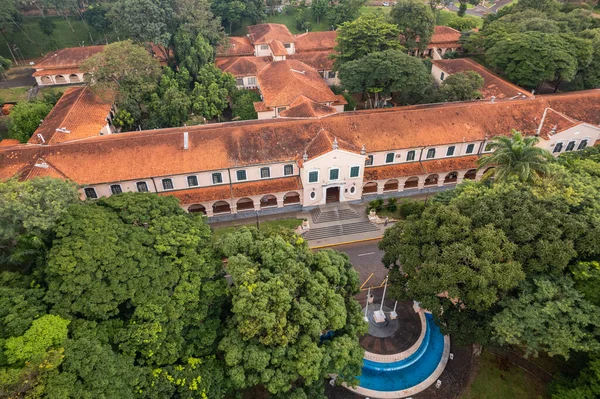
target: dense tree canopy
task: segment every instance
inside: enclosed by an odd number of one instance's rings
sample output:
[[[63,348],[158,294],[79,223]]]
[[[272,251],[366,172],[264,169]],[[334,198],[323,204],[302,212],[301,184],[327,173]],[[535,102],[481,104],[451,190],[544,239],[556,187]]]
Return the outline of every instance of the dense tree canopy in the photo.
[[[19,103],[11,109],[8,126],[8,136],[23,143],[27,142],[41,123],[46,117],[53,107],[53,105],[43,101],[24,101]]]
[[[436,23],[436,18],[434,13],[431,8],[421,1],[417,0],[400,0],[393,8],[390,14],[391,19],[401,30],[405,43],[405,47],[410,51],[417,49],[424,50],[431,40]]]
[[[440,91],[444,100],[447,101],[466,101],[481,98],[482,95],[480,91],[483,87],[484,81],[480,74],[474,71],[468,71],[455,73],[445,78],[440,87]]]

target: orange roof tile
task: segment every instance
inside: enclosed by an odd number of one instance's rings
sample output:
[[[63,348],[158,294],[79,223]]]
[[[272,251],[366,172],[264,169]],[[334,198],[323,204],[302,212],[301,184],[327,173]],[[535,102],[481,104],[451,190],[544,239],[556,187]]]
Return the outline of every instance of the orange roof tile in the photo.
[[[440,160],[422,161],[421,163],[425,172],[429,174],[433,173],[448,172],[462,170],[472,169],[477,167],[476,162],[479,157],[476,155],[469,156],[453,158],[439,159]]]
[[[273,109],[274,108],[267,107],[264,102],[260,101],[262,102],[255,102],[253,103],[255,111],[258,112],[272,111]]]
[[[302,185],[299,177],[297,176],[292,177],[254,181],[255,182],[237,183],[232,185],[233,198],[239,198],[260,195],[272,194],[293,191],[302,189]]]
[[[83,71],[76,67],[73,67],[69,68],[48,68],[40,70],[37,70],[31,75],[35,77],[39,76],[56,75],[68,75],[73,74],[82,73]]]
[[[336,44],[337,32],[335,31],[328,31],[326,32],[312,32],[296,35],[296,41],[295,46],[296,52],[328,50],[331,52]]]
[[[310,160],[311,159],[320,156],[332,150],[336,141],[339,149],[358,153],[360,150],[354,145],[340,138],[334,137],[326,129],[321,129],[307,145],[304,152]]]
[[[499,99],[506,98],[510,98],[521,95],[526,97],[533,98],[533,95],[525,89],[505,80],[471,59],[464,58],[454,59],[433,60],[432,63],[448,74],[452,74],[460,72],[473,71],[479,73],[484,80],[484,86],[482,90],[482,94],[484,98],[490,98],[493,96]]]
[[[288,57],[288,58],[300,61],[320,71],[329,71],[333,69],[334,60],[329,56],[334,53],[331,51],[311,51],[307,52],[297,53]]]
[[[52,144],[61,142],[77,140],[89,137],[98,136],[101,130],[107,123],[107,117],[112,107],[112,101],[103,100],[86,87],[72,87],[67,89],[55,106],[30,138],[28,144]],[[64,128],[70,133],[57,131]],[[38,136],[40,133],[44,139],[43,142]]]
[[[246,35],[241,37],[227,37],[228,42],[227,45],[218,47],[217,50],[217,56],[233,56],[254,55],[254,47]]]
[[[69,178],[66,176],[52,165],[41,158],[38,158],[37,160],[26,167],[19,173],[19,180],[23,181],[30,180],[34,178],[43,177],[49,177],[63,179]]]
[[[598,126],[600,122],[600,89],[550,96],[539,96],[534,99],[489,102],[479,101],[416,106],[340,113],[319,119],[274,119],[212,124],[92,137],[82,140],[45,146],[28,145],[4,148],[0,147],[0,179],[9,178],[39,158],[48,161],[70,179],[80,184],[95,184],[215,170],[276,162],[292,162],[301,158],[306,148],[320,131],[324,130],[337,139],[341,148],[346,143],[358,149],[364,144],[368,153],[401,149],[479,141],[499,135],[509,135],[512,128],[529,135],[536,134],[545,109],[550,107],[573,118]],[[189,149],[183,150],[183,132],[189,132]]]
[[[424,174],[425,172],[423,168],[419,162],[410,162],[412,163],[397,164],[389,166],[367,167],[364,171],[364,181],[382,180],[391,178],[412,176]]]
[[[265,105],[268,107],[289,106],[294,99],[300,95],[304,95],[319,103],[330,102],[334,102],[337,98],[319,74],[314,69],[303,63],[296,60],[283,60],[285,61],[272,62],[259,72],[258,77],[259,84]]]
[[[224,72],[228,72],[232,74],[236,77],[255,76],[267,65],[271,62],[269,57],[260,57],[248,56],[246,57],[221,57],[216,59],[216,66]]]
[[[276,56],[284,56],[288,54],[284,45],[281,41],[274,39],[269,42],[269,46],[273,55]]]
[[[300,95],[291,103],[289,108],[279,114],[281,117],[294,118],[318,118],[336,113],[338,111],[333,107],[317,103],[303,95]]]
[[[171,195],[179,199],[181,204],[192,204],[196,203],[227,199],[231,199],[231,190],[229,184],[224,184],[222,185],[182,190],[163,192],[158,194],[162,196],[169,196]]]
[[[543,138],[547,140],[554,134],[568,129],[575,126],[579,125],[581,122],[575,120],[569,117],[550,108],[547,108],[544,113],[542,120],[539,127],[538,134]]]
[[[48,69],[65,68],[78,67],[88,58],[100,52],[104,49],[104,45],[92,46],[80,47],[66,48],[48,53],[38,64],[34,66],[36,70],[39,69]]]
[[[282,24],[276,24],[268,23],[266,24],[261,24],[249,26],[247,28],[249,35],[249,39],[252,44],[268,44],[275,39],[280,41],[283,43],[291,43],[295,42],[295,39],[286,26]]]
[[[19,140],[13,139],[9,139],[5,138],[0,141],[0,147],[6,147],[13,146],[21,144]]]
[[[447,43],[451,43],[458,42],[461,36],[461,32],[450,27],[446,26],[435,26],[434,32],[430,41],[430,45],[434,45]]]

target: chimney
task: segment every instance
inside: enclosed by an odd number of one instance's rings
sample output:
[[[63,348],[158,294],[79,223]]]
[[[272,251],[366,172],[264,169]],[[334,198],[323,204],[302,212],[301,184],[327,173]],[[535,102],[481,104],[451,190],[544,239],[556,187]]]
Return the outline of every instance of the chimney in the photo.
[[[184,132],[183,135],[183,149],[186,150],[189,148],[188,132]]]
[[[365,154],[366,156],[366,148],[364,144],[363,143],[360,154],[364,156]]]
[[[334,138],[334,143],[333,141],[332,148],[333,150],[337,150],[339,146],[338,147],[338,143],[337,138]]]
[[[491,102],[492,104],[495,103],[496,96],[495,98],[495,96],[491,96]]]
[[[305,163],[308,159],[308,156],[306,150],[303,155],[303,160]]]

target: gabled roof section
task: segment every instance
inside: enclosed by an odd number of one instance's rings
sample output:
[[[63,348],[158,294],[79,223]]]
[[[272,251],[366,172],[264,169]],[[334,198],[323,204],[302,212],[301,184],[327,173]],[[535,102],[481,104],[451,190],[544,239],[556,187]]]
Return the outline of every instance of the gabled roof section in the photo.
[[[550,94],[537,96],[538,99],[542,99],[554,110],[577,120],[600,126],[600,111],[598,108],[600,99],[598,97],[600,94],[600,89],[594,89],[596,90],[577,91],[561,94]]]
[[[332,53],[332,51],[310,51],[308,52],[302,52],[300,53],[296,52],[295,54],[288,56],[288,59],[292,59],[297,60],[304,63],[309,66],[314,68],[318,71],[329,71],[333,69],[334,60],[330,56]]]
[[[338,99],[316,70],[301,62],[296,60],[285,60],[271,63],[261,70],[258,76],[259,84],[263,97],[263,101],[266,107],[274,108],[280,106],[289,106],[298,96],[303,95],[318,103],[330,102],[334,102]]]
[[[99,135],[101,130],[107,123],[107,117],[112,107],[112,101],[107,100],[103,100],[86,87],[74,87],[67,89],[55,106],[34,133],[27,143],[32,144],[51,144],[82,139]],[[42,134],[43,140],[38,137],[38,134]]]
[[[269,46],[273,55],[276,56],[284,56],[288,54],[284,45],[280,40],[274,39],[269,42]]]
[[[458,42],[461,36],[461,32],[450,27],[446,26],[435,26],[433,35],[429,45],[433,45]]]
[[[556,111],[551,108],[545,108],[543,116],[540,125],[538,129],[538,135],[543,138],[547,140],[553,135],[561,132],[570,128],[578,125],[582,123],[563,114]]]
[[[230,73],[237,77],[256,76],[264,67],[270,63],[270,57],[261,57],[247,56],[245,57],[221,57],[216,59],[216,66],[224,72]]]
[[[80,47],[66,48],[48,53],[38,64],[34,66],[37,69],[75,68],[79,67],[86,59],[100,52],[104,49],[104,45],[92,46]]]
[[[317,103],[304,95],[300,95],[291,103],[289,108],[279,114],[281,117],[294,118],[318,118],[337,113],[337,110],[333,107]]]
[[[47,162],[42,158],[37,158],[36,161],[26,166],[19,174],[19,180],[21,181],[30,180],[34,178],[41,177],[49,177],[63,179],[67,179],[67,176],[51,164]]]
[[[275,24],[270,23],[266,24],[261,24],[248,26],[249,40],[253,45],[262,44],[269,44],[273,40],[278,40],[284,43],[291,43],[295,42],[295,39],[286,26],[282,24]]]
[[[448,74],[453,74],[461,72],[472,71],[479,73],[484,80],[484,86],[481,92],[484,98],[490,98],[493,96],[499,99],[517,97],[522,97],[533,98],[533,95],[528,91],[514,84],[503,79],[478,63],[468,58],[460,58],[458,59],[451,59],[433,60],[432,63]]]
[[[309,32],[302,34],[296,35],[296,41],[295,46],[296,52],[319,51],[327,51],[332,52],[335,45],[336,45],[337,31],[328,31],[326,32]]]
[[[241,37],[227,37],[228,43],[227,45],[217,47],[217,56],[243,56],[247,55],[249,56],[254,55],[254,47],[246,35]]]
[[[321,128],[306,147],[304,153],[307,155],[308,159],[312,159],[331,151],[337,148],[351,152],[359,153],[361,151],[356,146],[342,139],[335,137],[328,131]]]

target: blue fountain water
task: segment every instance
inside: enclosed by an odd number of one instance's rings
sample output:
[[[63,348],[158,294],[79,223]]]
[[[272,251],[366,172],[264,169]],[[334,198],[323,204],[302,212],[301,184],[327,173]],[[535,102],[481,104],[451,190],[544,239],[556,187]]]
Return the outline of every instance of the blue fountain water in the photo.
[[[438,326],[434,323],[431,315],[426,313],[426,332],[422,343],[415,353],[405,359],[391,363],[379,363],[364,359],[362,375],[359,378],[361,387],[379,391],[394,391],[403,390],[414,386],[422,382],[434,372],[442,358],[444,347],[444,337],[440,331]]]

